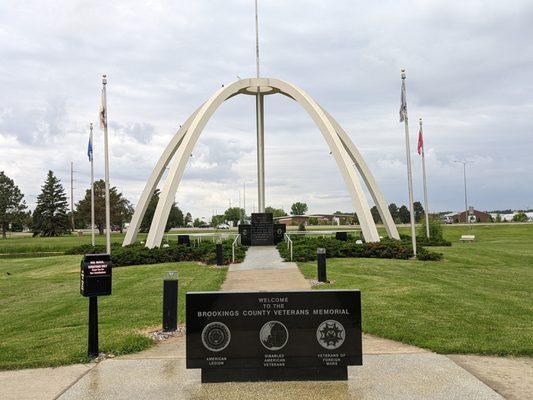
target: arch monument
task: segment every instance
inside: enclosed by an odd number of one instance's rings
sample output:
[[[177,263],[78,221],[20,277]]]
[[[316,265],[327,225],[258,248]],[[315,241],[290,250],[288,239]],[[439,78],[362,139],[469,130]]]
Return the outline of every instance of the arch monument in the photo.
[[[146,241],[146,246],[151,248],[160,246],[171,207],[190,155],[205,125],[223,102],[234,96],[241,94],[256,96],[258,135],[258,155],[259,211],[264,213],[264,181],[262,132],[263,128],[263,100],[264,96],[280,93],[292,99],[302,106],[320,130],[337,164],[348,190],[365,239],[370,242],[378,242],[380,238],[371,214],[369,205],[362,188],[356,169],[363,180],[378,210],[389,237],[399,239],[399,235],[384,198],[371,172],[357,148],[348,135],[331,115],[304,91],[291,83],[276,78],[249,78],[238,80],[218,90],[190,116],[173,137],[157,162],[146,184],[138,202],[122,245],[134,243],[149,202],[167,167],[169,170],[161,189],[160,198],[156,208]]]

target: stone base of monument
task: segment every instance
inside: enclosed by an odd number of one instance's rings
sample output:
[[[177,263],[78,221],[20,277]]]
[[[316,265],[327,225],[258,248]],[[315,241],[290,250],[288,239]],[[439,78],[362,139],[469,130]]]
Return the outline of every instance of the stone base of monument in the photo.
[[[347,365],[362,365],[361,300],[359,290],[323,290],[317,291],[261,292],[187,292],[186,297],[186,316],[187,324],[186,347],[186,367],[202,369],[202,382],[288,381],[347,380],[348,374]]]
[[[348,379],[348,370],[345,365],[344,367],[314,368],[286,368],[266,369],[262,368],[230,369],[201,369],[201,383],[237,382],[277,381],[339,381]]]

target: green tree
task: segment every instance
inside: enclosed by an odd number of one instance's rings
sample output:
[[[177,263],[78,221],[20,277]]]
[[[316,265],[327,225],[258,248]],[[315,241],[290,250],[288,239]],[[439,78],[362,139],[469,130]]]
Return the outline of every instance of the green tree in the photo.
[[[429,221],[429,237],[434,240],[443,240],[443,231],[442,224],[439,218],[430,215],[428,219]],[[424,218],[418,230],[417,236],[426,237],[426,223]]]
[[[130,202],[118,191],[116,187],[111,187],[109,192],[110,194],[110,211],[111,225],[119,228],[122,233],[125,223],[129,222],[133,213],[133,208]],[[95,218],[95,223],[100,235],[104,234],[106,220],[105,213],[105,181],[102,179],[94,182],[94,196]],[[82,223],[82,226],[90,226],[91,220],[91,192],[90,188],[86,190],[85,197],[76,204],[76,222]]]
[[[515,214],[514,215],[512,219],[513,222],[526,222],[528,221],[528,217],[527,216],[524,212],[520,211]]]
[[[318,218],[314,217],[310,217],[308,220],[308,225],[318,225],[319,223]]]
[[[381,217],[378,210],[376,206],[375,205],[371,208],[371,212],[374,222],[377,223],[381,223]]]
[[[287,213],[282,209],[277,209],[269,206],[265,208],[265,212],[268,213],[272,213],[274,218],[279,217],[287,216]]]
[[[193,222],[191,213],[189,212],[187,212],[184,219],[184,225],[187,226],[188,226]]]
[[[6,233],[9,226],[9,224],[15,224],[17,223],[22,224],[25,216],[24,210],[26,209],[26,205],[23,199],[24,196],[15,184],[13,180],[6,176],[4,172],[0,170],[0,222],[3,238],[7,237]]]
[[[420,222],[423,217],[424,219],[424,209],[421,203],[417,201],[413,203],[414,212],[415,218],[415,222]]]
[[[224,217],[226,221],[231,221],[233,224],[233,226],[237,226],[238,221],[242,220],[241,219],[241,218],[245,218],[245,213],[244,209],[237,207],[232,207],[227,209],[224,213]]]
[[[211,225],[215,227],[225,222],[225,219],[224,215],[213,215],[211,222]]]
[[[394,203],[392,203],[388,205],[388,207],[389,211],[393,220],[393,221],[398,222],[399,220],[399,210],[396,204]]]
[[[304,214],[308,211],[308,207],[306,203],[298,202],[294,203],[293,203],[291,207],[291,215],[306,215]]]
[[[182,210],[175,204],[177,203],[173,203],[169,215],[166,226],[166,231],[170,230],[171,228],[175,228],[184,226],[184,216]]]
[[[399,208],[399,212],[398,214],[400,222],[401,223],[405,224],[410,222],[410,212],[408,208],[404,205],[403,205]]]
[[[156,189],[153,194],[148,205],[140,227],[140,232],[148,232],[150,228],[157,205],[159,200],[160,194],[160,190]],[[177,227],[185,225],[185,219],[183,216],[183,212],[173,203],[167,222],[165,226],[165,232],[167,232],[173,227]],[[186,214],[192,219],[190,216],[190,212]]]
[[[206,225],[204,221],[203,221],[198,218],[196,218],[193,223],[193,226],[196,227],[201,227]]]
[[[502,222],[501,214],[499,213],[497,213],[495,220],[495,222],[499,223]]]
[[[55,177],[52,171],[48,171],[47,177],[44,184],[41,188],[41,192],[37,198],[37,205],[33,215],[32,229],[35,237],[37,235],[50,237],[53,236],[59,236],[69,232],[71,227],[68,218],[68,203],[64,188],[61,184],[59,179]]]

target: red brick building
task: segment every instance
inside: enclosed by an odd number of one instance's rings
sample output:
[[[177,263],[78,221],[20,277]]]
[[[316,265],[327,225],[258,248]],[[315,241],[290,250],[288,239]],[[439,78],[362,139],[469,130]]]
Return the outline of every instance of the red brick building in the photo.
[[[492,218],[490,214],[485,212],[476,210],[471,208],[468,212],[469,218],[469,222],[492,222]],[[466,210],[456,214],[451,217],[454,223],[466,223]]]

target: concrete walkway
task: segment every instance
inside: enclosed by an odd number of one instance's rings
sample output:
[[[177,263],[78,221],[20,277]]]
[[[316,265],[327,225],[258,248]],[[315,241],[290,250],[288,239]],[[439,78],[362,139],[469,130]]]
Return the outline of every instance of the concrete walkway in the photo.
[[[200,384],[200,370],[186,370],[185,365],[185,336],[182,334],[143,352],[86,365],[4,372],[0,373],[0,386],[2,390],[2,399],[239,399],[466,399],[502,399],[500,395],[474,376],[476,367],[470,359],[461,359],[456,363],[448,357],[396,342],[363,334],[363,367],[349,367],[349,380],[340,382],[281,382]],[[283,263],[274,247],[251,247],[243,263],[230,266],[227,278],[220,290],[305,290],[311,287],[299,271],[295,263]],[[531,392],[531,376],[526,376],[532,369],[513,370],[513,383],[518,383],[518,391],[506,386],[508,398],[527,398]],[[468,369],[460,368],[461,363],[470,365]]]

